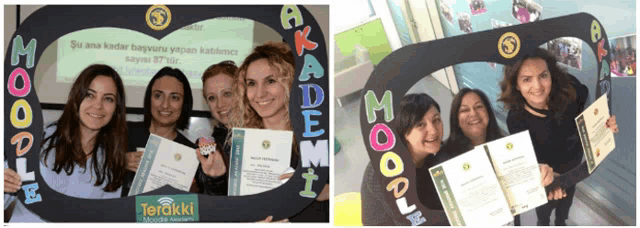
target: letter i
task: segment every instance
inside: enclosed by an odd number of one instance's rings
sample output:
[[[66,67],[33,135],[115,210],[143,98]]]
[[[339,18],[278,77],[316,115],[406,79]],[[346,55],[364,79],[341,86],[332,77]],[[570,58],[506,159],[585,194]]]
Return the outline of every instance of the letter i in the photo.
[[[318,195],[315,192],[311,191],[313,181],[318,179],[318,175],[315,175],[314,172],[313,168],[309,168],[308,171],[308,173],[303,173],[302,176],[306,181],[305,188],[304,190],[299,192],[300,196],[310,198],[314,198]]]

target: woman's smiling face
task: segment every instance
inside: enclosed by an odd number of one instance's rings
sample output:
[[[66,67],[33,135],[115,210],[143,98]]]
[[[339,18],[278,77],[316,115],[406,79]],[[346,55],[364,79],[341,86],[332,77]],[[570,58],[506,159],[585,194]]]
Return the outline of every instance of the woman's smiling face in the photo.
[[[245,81],[247,97],[251,106],[258,114],[262,119],[282,116],[282,117],[286,116],[286,89],[278,80],[278,78],[274,71],[266,59],[259,59],[250,64],[248,67]]]
[[[233,81],[232,77],[223,73],[221,73],[207,79],[204,84],[204,94],[206,102],[208,106],[213,117],[220,122],[226,126],[229,122],[229,117],[232,111],[236,101],[232,88]]]
[[[545,60],[538,58],[532,59],[525,59],[518,73],[516,80],[516,88],[522,95],[529,105],[539,109],[544,109],[548,108],[549,94],[550,96],[552,85],[552,77]]]
[[[430,154],[435,154],[440,150],[441,142],[442,142],[443,128],[442,122],[440,117],[440,113],[435,106],[431,106],[420,121],[405,135],[409,150],[415,162],[424,159]]]
[[[184,91],[182,83],[174,77],[170,76],[164,76],[157,79],[152,86],[151,105],[151,112],[153,119],[152,123],[159,124],[162,126],[169,126],[176,125],[178,120],[180,117],[184,100]]]
[[[458,123],[461,129],[465,136],[469,138],[485,138],[486,130],[488,126],[489,120],[489,116],[487,108],[480,97],[474,92],[469,92],[463,96],[459,110],[458,117]]]

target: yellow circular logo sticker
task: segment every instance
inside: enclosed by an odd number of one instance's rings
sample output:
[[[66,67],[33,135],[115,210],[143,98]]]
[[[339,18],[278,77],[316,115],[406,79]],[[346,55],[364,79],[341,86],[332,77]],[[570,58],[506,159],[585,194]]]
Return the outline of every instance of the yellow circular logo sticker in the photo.
[[[498,49],[500,54],[504,57],[508,59],[512,58],[517,55],[520,49],[521,44],[519,38],[515,33],[511,32],[507,32],[501,36],[498,42]]]
[[[268,140],[264,140],[262,143],[262,147],[265,149],[269,149],[270,147],[270,141]]]
[[[167,6],[161,5],[152,5],[148,10],[145,16],[146,21],[149,27],[155,30],[162,30],[166,28],[169,24],[171,21],[171,13]]]
[[[463,165],[463,169],[464,171],[468,171],[471,167],[469,163],[467,162],[466,161]]]
[[[506,144],[506,149],[508,150],[512,150],[514,145],[512,145],[514,144],[510,142]]]

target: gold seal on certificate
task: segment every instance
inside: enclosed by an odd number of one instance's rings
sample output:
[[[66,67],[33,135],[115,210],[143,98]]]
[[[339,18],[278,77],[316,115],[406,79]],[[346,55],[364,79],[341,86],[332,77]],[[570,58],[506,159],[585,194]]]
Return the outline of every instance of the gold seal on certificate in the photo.
[[[615,143],[612,131],[605,126],[606,121],[610,118],[609,109],[607,103],[607,95],[605,93],[575,119],[585,155],[589,173],[592,173],[595,169],[615,147]]]
[[[249,195],[261,193],[279,187],[282,183],[278,178],[290,165],[293,135],[293,131],[286,131],[259,129],[242,128],[232,128],[232,141],[229,171],[229,183],[228,196],[234,196]]]
[[[131,188],[129,192],[129,196],[136,195],[154,190],[168,184],[177,189],[184,191],[189,191],[199,163],[196,156],[194,149],[156,135],[151,134],[148,140],[139,166],[136,172]]]

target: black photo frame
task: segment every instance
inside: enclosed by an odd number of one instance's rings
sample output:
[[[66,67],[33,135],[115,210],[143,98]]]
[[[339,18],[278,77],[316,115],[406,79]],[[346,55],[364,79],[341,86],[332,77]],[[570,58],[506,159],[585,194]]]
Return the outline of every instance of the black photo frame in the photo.
[[[449,225],[445,211],[427,209],[418,199],[415,182],[415,169],[404,167],[412,167],[412,161],[406,146],[400,142],[399,136],[390,127],[398,114],[394,111],[395,105],[400,103],[405,94],[417,81],[438,70],[456,64],[470,62],[492,62],[508,65],[549,41],[561,37],[576,37],[587,43],[597,56],[597,71],[596,98],[606,92],[609,98],[607,106],[611,107],[612,96],[609,65],[610,59],[608,38],[601,23],[592,15],[585,13],[576,14],[464,35],[409,45],[397,50],[385,57],[373,71],[363,90],[360,111],[360,123],[365,145],[375,172],[380,174],[385,200],[391,205],[396,205],[393,216],[407,221],[406,225]],[[577,167],[554,179],[553,183],[545,188],[549,190],[557,186],[567,188],[589,176],[586,163],[582,163]]]
[[[199,218],[191,221],[216,222],[260,221],[272,214],[274,221],[291,217],[310,205],[321,192],[329,177],[329,98],[329,79],[327,49],[322,30],[310,12],[304,6],[286,5],[244,5],[240,6],[220,5],[197,6],[193,5],[69,6],[44,6],[27,17],[13,35],[5,59],[4,103],[5,117],[4,144],[5,158],[11,168],[21,174],[23,185],[16,198],[28,209],[47,221],[58,222],[137,222],[141,212],[137,211],[136,200],[142,197],[192,196]],[[185,26],[217,17],[239,17],[249,19],[265,24],[280,34],[289,45],[294,53],[296,69],[290,95],[289,111],[295,137],[299,145],[301,158],[294,174],[288,182],[278,188],[255,195],[229,197],[187,193],[168,186],[140,195],[114,199],[84,199],[67,196],[51,189],[44,181],[39,171],[39,156],[42,140],[43,124],[42,109],[32,84],[37,78],[35,70],[45,48],[62,36],[78,30],[102,27],[112,27],[132,30],[159,39]],[[170,22],[161,26],[155,26],[148,20],[148,13],[159,8],[169,10]]]

